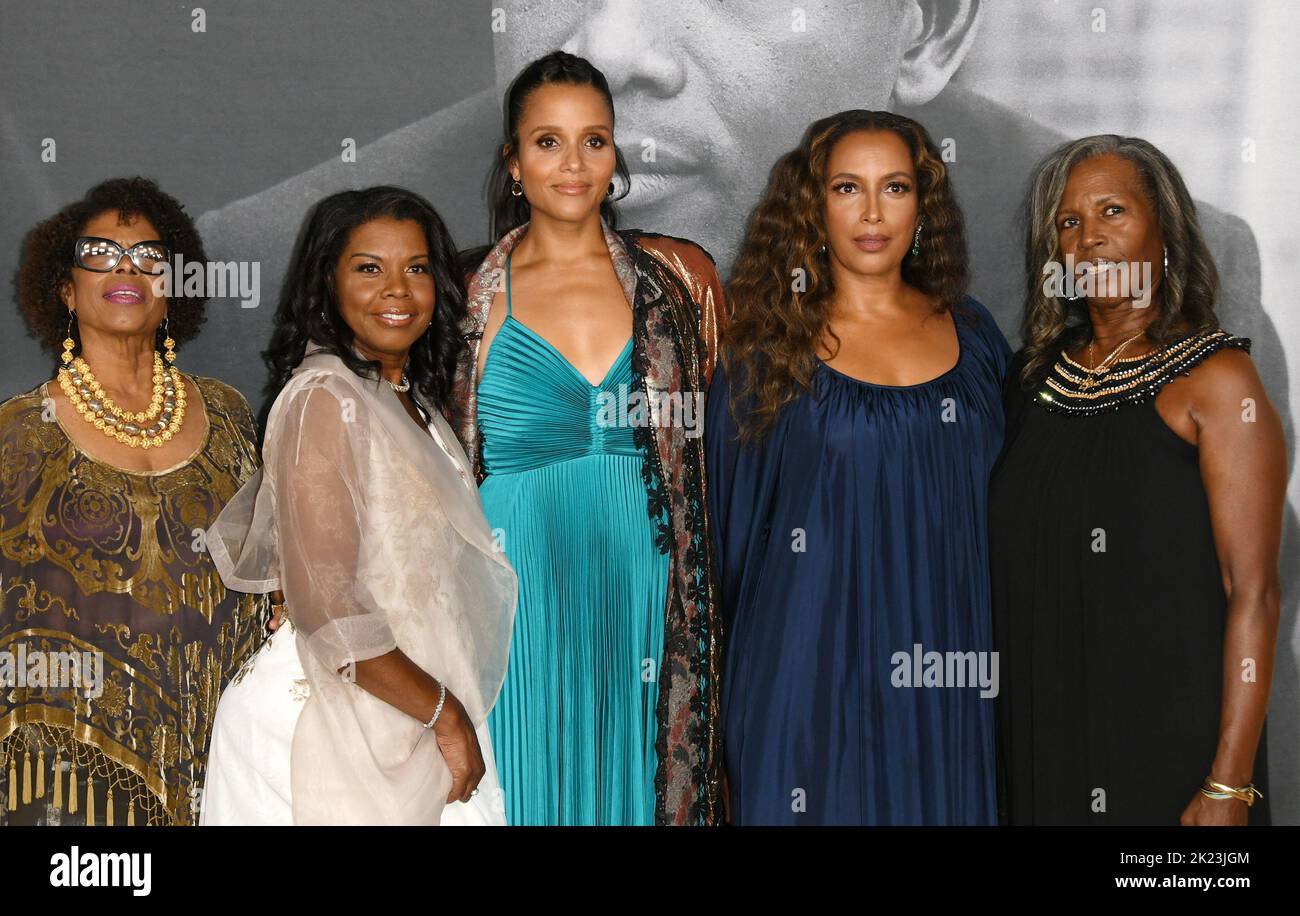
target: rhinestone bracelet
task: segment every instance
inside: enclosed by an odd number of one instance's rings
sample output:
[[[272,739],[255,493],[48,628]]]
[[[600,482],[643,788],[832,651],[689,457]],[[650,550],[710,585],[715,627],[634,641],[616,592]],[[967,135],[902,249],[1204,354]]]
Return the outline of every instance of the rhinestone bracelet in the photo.
[[[446,694],[446,689],[445,684],[440,684],[440,692],[439,699],[434,712],[430,720],[422,726],[426,729],[433,728],[440,715],[443,708]]]

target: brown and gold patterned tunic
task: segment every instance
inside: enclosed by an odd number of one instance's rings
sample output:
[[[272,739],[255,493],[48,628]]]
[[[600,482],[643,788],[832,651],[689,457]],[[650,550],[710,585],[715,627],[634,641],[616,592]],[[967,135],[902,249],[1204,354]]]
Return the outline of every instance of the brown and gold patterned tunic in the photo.
[[[259,466],[253,420],[246,400],[234,389],[213,379],[194,378],[210,423],[205,442],[191,458],[170,469],[153,472],[125,471],[88,457],[73,444],[54,416],[46,385],[0,404],[0,824],[194,824],[197,820],[211,725],[221,691],[264,635],[264,599],[226,591],[205,547],[206,530],[226,503]]]

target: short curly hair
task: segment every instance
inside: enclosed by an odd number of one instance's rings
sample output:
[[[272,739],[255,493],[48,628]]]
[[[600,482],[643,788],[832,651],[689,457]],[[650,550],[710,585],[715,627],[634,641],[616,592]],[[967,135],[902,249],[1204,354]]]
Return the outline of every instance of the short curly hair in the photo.
[[[109,179],[91,188],[81,200],[71,203],[52,216],[36,224],[25,237],[14,282],[18,307],[30,334],[46,350],[57,357],[67,330],[67,310],[60,289],[72,279],[74,243],[91,220],[104,213],[117,210],[124,221],[145,217],[156,229],[173,254],[181,254],[186,262],[207,262],[206,254],[193,221],[179,201],[162,191],[153,180],[138,177]],[[205,318],[206,297],[199,296],[168,300],[168,329],[178,347],[196,336]]]

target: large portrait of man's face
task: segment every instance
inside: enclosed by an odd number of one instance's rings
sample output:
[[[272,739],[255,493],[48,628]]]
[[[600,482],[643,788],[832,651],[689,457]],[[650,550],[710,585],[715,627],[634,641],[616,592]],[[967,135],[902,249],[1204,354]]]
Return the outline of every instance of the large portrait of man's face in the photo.
[[[725,280],[772,166],[816,119],[850,108],[895,110],[919,120],[943,149],[965,217],[972,264],[971,289],[1015,343],[1024,295],[1018,206],[1034,163],[1067,135],[1025,114],[1025,107],[996,103],[962,76],[961,65],[985,38],[990,9],[980,0],[812,0],[796,5],[768,0],[500,0],[490,3],[410,3],[387,10],[427,33],[432,71],[446,54],[438,36],[453,33],[473,36],[474,48],[456,47],[461,63],[450,79],[469,79],[464,61],[482,62],[460,101],[432,110],[360,147],[352,159],[325,158],[321,146],[284,146],[285,156],[302,156],[298,172],[274,185],[203,213],[198,223],[211,258],[260,264],[260,305],[252,310],[221,302],[209,309],[208,331],[192,350],[197,371],[231,376],[251,400],[260,400],[265,373],[252,341],[265,341],[293,242],[309,206],[333,191],[384,183],[405,186],[431,199],[463,248],[488,242],[484,179],[502,139],[502,100],[506,87],[527,63],[557,48],[589,58],[609,80],[616,111],[616,138],[632,171],[631,186],[619,206],[621,225],[693,239],[712,253]],[[1276,329],[1261,305],[1258,249],[1248,226],[1240,218],[1203,204],[1197,210],[1222,274],[1221,318],[1238,333],[1252,337],[1266,376],[1286,412],[1285,357]],[[1016,43],[1035,38],[1004,14],[994,38],[1007,68],[1017,68]],[[306,93],[302,98],[345,137],[355,126],[354,113]],[[401,78],[412,61],[386,66],[381,57],[361,80],[374,85],[373,104],[382,105],[385,80]],[[1056,80],[1055,91],[1072,90],[1080,74],[1068,69],[1024,77]],[[317,19],[354,9],[343,0],[316,0]],[[257,5],[238,0],[227,14],[258,22]],[[1090,13],[1086,0],[1061,0],[1074,18]],[[275,132],[276,125],[257,123],[254,105],[243,128]],[[284,34],[309,54],[314,37]],[[198,167],[192,179],[200,184],[220,172]],[[295,60],[287,58],[276,66],[291,80]],[[225,102],[221,88],[213,87],[213,102]],[[27,351],[23,364],[35,364],[39,355]]]
[[[980,9],[978,2],[819,0],[798,5],[687,0],[580,2],[576,0],[518,0],[502,6],[501,30],[494,38],[495,71],[501,92],[527,63],[549,50],[559,49],[587,58],[606,75],[616,103],[616,137],[633,174],[630,191],[619,207],[629,225],[691,238],[705,246],[722,265],[732,262],[748,209],[757,201],[772,163],[796,144],[806,125],[822,116],[850,108],[881,109],[927,103],[944,87],[975,35]]]

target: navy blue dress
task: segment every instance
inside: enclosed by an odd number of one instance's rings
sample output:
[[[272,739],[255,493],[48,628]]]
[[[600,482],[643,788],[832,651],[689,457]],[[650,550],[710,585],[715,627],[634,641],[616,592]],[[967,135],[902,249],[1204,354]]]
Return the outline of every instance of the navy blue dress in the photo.
[[[860,382],[819,362],[811,392],[788,404],[761,445],[738,446],[726,371],[718,366],[705,412],[709,491],[727,642],[723,697],[725,752],[734,824],[991,824],[996,822],[994,703],[996,676],[992,647],[986,520],[989,475],[1003,441],[1001,386],[1011,353],[984,305],[968,297],[955,318],[961,353],[952,370],[913,387]]]

